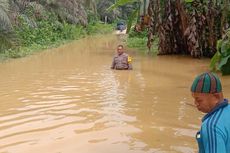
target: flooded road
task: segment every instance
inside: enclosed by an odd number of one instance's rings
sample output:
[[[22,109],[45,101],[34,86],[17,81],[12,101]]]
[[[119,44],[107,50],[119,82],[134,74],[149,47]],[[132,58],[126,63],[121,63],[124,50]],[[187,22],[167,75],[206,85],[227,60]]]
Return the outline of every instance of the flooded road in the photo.
[[[0,83],[1,88],[0,93],[0,153],[195,153],[197,148],[194,136],[200,125],[200,120],[203,115],[195,108],[185,103],[193,103],[190,93],[190,85],[196,75],[201,72],[208,70],[208,66],[209,60],[200,60],[179,56],[171,56],[149,57],[138,53],[129,49],[128,52],[133,58],[134,71],[119,71],[109,70],[118,40],[115,36],[107,35],[83,39],[74,42],[55,49],[43,52],[24,58],[8,61],[0,64],[0,72],[1,76]],[[230,97],[230,77],[222,77],[224,93],[226,97]]]

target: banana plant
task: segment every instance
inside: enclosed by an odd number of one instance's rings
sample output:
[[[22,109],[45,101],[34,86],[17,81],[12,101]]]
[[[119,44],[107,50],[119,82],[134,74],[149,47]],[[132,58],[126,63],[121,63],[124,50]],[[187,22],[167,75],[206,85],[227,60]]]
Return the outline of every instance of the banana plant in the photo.
[[[219,40],[217,44],[217,51],[216,53],[211,60],[210,67],[213,70],[219,70],[221,71],[223,75],[229,75],[230,73],[230,28],[222,40]]]

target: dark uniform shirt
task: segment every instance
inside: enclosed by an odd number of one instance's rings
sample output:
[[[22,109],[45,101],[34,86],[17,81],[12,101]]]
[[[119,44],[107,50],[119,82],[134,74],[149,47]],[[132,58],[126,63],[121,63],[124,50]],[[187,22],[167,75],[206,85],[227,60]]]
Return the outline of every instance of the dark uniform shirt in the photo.
[[[111,69],[124,70],[129,70],[127,69],[131,70],[132,69],[132,65],[131,64],[128,60],[129,56],[127,55],[129,54],[123,53],[120,55],[117,54],[113,59],[112,66],[111,64]]]

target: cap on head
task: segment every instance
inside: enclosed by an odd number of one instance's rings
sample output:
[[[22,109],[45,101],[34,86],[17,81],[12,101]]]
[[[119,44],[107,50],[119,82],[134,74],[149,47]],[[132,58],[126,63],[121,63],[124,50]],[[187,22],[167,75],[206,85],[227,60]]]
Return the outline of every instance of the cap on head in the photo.
[[[124,46],[120,44],[117,46],[117,48],[122,47],[120,48],[124,48]]]
[[[222,92],[222,86],[219,78],[216,74],[209,72],[207,72],[197,76],[193,82],[192,86],[191,87],[191,92],[200,93],[218,93]]]

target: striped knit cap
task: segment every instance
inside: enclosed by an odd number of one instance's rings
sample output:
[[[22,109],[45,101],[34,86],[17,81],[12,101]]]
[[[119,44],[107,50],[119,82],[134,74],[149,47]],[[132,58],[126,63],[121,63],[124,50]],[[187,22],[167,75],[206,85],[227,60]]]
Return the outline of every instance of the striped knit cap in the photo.
[[[214,75],[216,74],[209,72],[207,72],[197,76],[193,82],[192,86],[191,87],[191,92],[202,93],[218,93],[222,92],[222,86],[220,80],[217,75]]]

